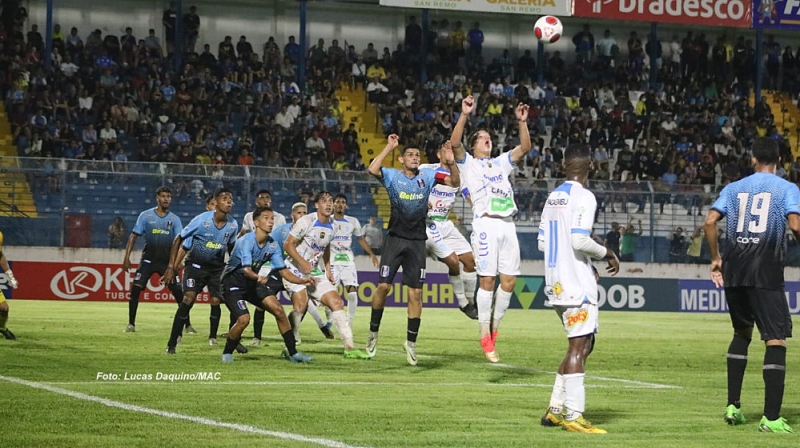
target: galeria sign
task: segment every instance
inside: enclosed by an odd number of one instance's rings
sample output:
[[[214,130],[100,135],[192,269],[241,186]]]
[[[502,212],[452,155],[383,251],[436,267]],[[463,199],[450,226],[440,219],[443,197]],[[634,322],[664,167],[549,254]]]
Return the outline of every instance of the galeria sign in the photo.
[[[752,9],[752,0],[574,0],[573,7],[573,15],[579,17],[610,19],[616,19],[630,21],[657,22],[747,28],[751,27]]]

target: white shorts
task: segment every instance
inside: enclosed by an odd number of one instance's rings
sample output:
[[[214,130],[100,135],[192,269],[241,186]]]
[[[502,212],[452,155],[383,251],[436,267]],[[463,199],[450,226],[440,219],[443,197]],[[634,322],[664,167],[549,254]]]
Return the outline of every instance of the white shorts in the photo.
[[[332,264],[331,267],[336,287],[340,284],[346,287],[350,286],[359,287],[356,267],[354,262],[344,264]]]
[[[577,306],[552,306],[561,319],[568,338],[572,338],[598,333],[598,308],[596,304],[592,304],[587,302]]]
[[[451,220],[437,221],[432,221],[428,220],[426,224],[426,232],[427,234],[426,247],[427,252],[436,260],[448,257],[452,253],[460,255],[473,251],[466,239],[458,230]]]
[[[305,289],[308,291],[309,298],[316,300],[320,300],[324,295],[331,291],[336,292],[336,288],[331,284],[324,273],[323,274],[314,276],[313,277],[316,282],[314,286],[299,285],[283,279],[284,288],[290,293],[290,295],[301,291]],[[286,261],[286,268],[295,275],[299,277],[305,277],[297,268],[290,263]]]
[[[479,276],[486,276],[493,277],[499,274],[515,276],[520,275],[520,250],[515,225],[512,218],[503,218],[481,217],[473,220],[472,225],[471,244],[476,263],[476,270]]]

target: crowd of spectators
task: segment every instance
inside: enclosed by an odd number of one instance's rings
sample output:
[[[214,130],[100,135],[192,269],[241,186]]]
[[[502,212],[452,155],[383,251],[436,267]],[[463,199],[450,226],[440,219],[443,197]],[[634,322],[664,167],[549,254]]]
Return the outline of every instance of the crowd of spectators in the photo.
[[[193,6],[183,17],[184,40],[175,38],[177,14],[172,6],[163,14],[164,44],[155,30],[126,30],[121,36],[54,25],[50,68],[44,66],[44,37],[22,7],[5,16],[0,29],[0,68],[3,93],[16,145],[23,155],[90,160],[132,160],[235,165],[364,170],[366,161],[360,158],[358,131],[352,124],[345,129],[335,90],[349,81],[351,89],[363,85],[369,101],[377,107],[382,131],[399,134],[404,144],[420,147],[435,161],[435,150],[449,136],[459,113],[460,99],[471,94],[477,99],[477,109],[469,127],[491,129],[498,153],[518,143],[513,115],[516,102],[530,103],[529,124],[534,146],[515,179],[519,187],[547,187],[547,181],[564,177],[560,164],[565,146],[575,142],[589,143],[595,155],[597,181],[656,181],[658,185],[689,184],[717,187],[749,173],[748,146],[754,136],[768,136],[780,142],[785,161],[793,160],[788,142],[793,129],[776,129],[767,99],[751,108],[748,104],[756,71],[755,51],[749,39],[720,36],[712,44],[703,34],[675,36],[667,44],[631,33],[625,39],[606,29],[598,39],[587,25],[572,38],[573,52],[549,51],[540,68],[531,50],[523,49],[517,59],[506,49],[499,57],[484,58],[483,33],[478,22],[465,27],[461,22],[433,21],[425,30],[410,16],[403,41],[394,51],[376,49],[371,42],[363,51],[319,38],[305,55],[292,35],[282,49],[273,37],[263,44],[228,36],[213,49],[207,42],[197,49],[203,14]],[[796,56],[769,37],[765,43],[765,85],[797,95]],[[523,212],[538,209],[541,198],[532,193],[519,195]],[[800,159],[779,174],[800,182]],[[302,83],[298,78],[298,63],[304,57],[307,69]],[[176,62],[176,48],[185,48],[180,67]]]

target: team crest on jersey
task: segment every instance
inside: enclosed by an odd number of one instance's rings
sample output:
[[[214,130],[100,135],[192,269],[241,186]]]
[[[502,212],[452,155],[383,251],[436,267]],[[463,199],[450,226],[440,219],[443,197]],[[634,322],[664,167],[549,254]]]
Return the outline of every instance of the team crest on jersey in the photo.
[[[561,294],[563,291],[563,287],[560,282],[556,282],[553,287],[553,293],[557,296],[561,295]]]
[[[425,188],[425,183],[424,179],[419,179],[418,178],[417,183],[420,188]]]
[[[324,232],[320,232],[320,236],[319,237],[320,239],[324,239],[325,237],[325,232],[323,231]]]
[[[230,234],[227,231],[224,235],[224,239],[227,241],[229,237]]]
[[[210,227],[210,223],[209,221],[205,221],[204,223],[204,227],[205,229],[209,229]]]
[[[167,228],[170,229],[173,227],[173,223],[171,220],[167,222]]]

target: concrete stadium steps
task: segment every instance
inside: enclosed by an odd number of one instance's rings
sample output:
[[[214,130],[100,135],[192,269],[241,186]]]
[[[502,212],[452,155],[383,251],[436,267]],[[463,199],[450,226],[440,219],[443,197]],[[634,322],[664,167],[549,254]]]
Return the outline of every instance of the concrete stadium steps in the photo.
[[[25,175],[21,173],[10,172],[8,169],[15,166],[13,157],[18,157],[18,150],[13,144],[10,124],[2,102],[0,102],[0,216],[19,216],[23,214],[32,217],[38,217],[35,202]]]

